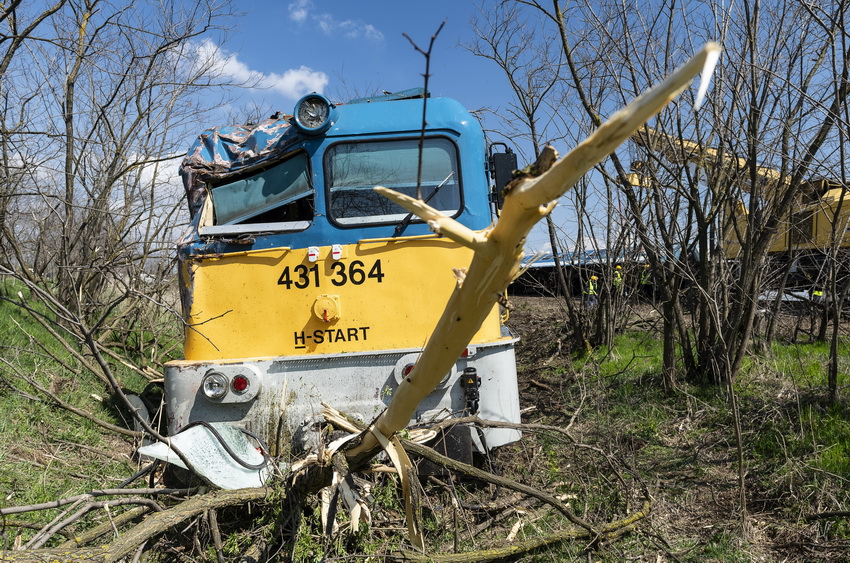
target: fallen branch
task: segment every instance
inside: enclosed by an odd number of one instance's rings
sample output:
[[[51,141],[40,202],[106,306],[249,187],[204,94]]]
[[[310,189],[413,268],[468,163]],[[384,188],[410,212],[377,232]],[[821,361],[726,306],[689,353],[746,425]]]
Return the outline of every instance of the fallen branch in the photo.
[[[0,561],[21,563],[59,561],[113,562],[131,554],[140,545],[159,534],[183,522],[208,510],[262,501],[272,493],[271,489],[263,487],[254,489],[220,490],[191,498],[173,507],[151,515],[139,524],[107,545],[89,548],[64,547],[47,549],[38,549],[23,551],[0,551]]]
[[[501,428],[528,431],[555,432],[564,436],[573,444],[577,444],[577,440],[571,435],[567,429],[558,426],[535,423],[514,423],[503,421],[490,420],[482,419],[476,415],[466,416],[467,417],[448,418],[435,424],[431,428],[434,430],[441,430],[453,426],[467,424],[471,424],[487,428]]]
[[[97,526],[77,535],[70,537],[68,541],[57,547],[66,549],[85,546],[101,537],[111,533],[125,525],[145,515],[148,511],[148,507],[144,506],[139,506],[112,517],[110,520],[103,522]]]
[[[157,512],[161,511],[162,507],[152,499],[135,497],[105,501],[92,501],[80,503],[81,505],[78,509],[66,517],[68,511],[64,512],[52,522],[43,528],[25,545],[23,549],[39,549],[64,528],[78,521],[89,512],[96,509],[103,508],[111,519],[110,507],[132,505],[140,505]]]
[[[541,432],[550,432],[562,435],[575,447],[592,451],[597,453],[604,458],[620,482],[625,486],[625,481],[608,453],[599,447],[578,442],[570,433],[568,429],[556,426],[534,423],[514,423],[481,419],[477,416],[466,416],[468,417],[449,418],[438,423],[431,428],[434,430],[438,430],[461,424],[472,424],[484,427],[513,429],[522,431]]]
[[[151,495],[173,495],[178,494],[182,495],[189,494],[195,489],[155,489],[104,489],[91,492],[44,503],[4,508],[0,508],[0,516],[57,508],[71,504],[89,500],[103,496],[138,495],[144,494]]]
[[[2,525],[5,530],[18,529],[23,529],[40,530],[43,526],[37,523],[24,521],[12,520],[3,520]],[[72,532],[64,531],[60,531],[59,534],[67,539],[73,536]]]
[[[813,521],[821,519],[842,518],[850,518],[850,511],[830,511],[818,513],[808,514],[804,516],[804,520],[809,521]]]
[[[554,389],[548,385],[533,379],[529,380],[529,384],[544,390],[554,395],[556,393]]]
[[[550,535],[541,537],[534,537],[524,541],[479,551],[444,555],[424,555],[407,551],[401,553],[400,560],[418,563],[432,562],[437,563],[483,563],[493,561],[499,561],[528,554],[532,552],[548,548],[560,542],[577,539],[593,539],[598,538],[607,541],[615,539],[633,530],[637,522],[647,517],[650,511],[650,502],[646,501],[641,510],[630,515],[625,519],[607,524],[600,529],[598,536],[584,529],[572,529],[560,531]]]
[[[212,534],[214,546],[216,552],[216,556],[219,563],[224,563],[223,544],[217,518],[217,511],[214,509],[209,509],[206,513],[207,522]]]
[[[576,516],[571,510],[552,495],[502,476],[498,476],[441,454],[429,447],[410,440],[402,439],[400,441],[404,449],[416,454],[444,467],[480,480],[531,496],[555,508],[574,524],[583,528],[589,532],[596,533],[591,524]],[[347,431],[354,431],[365,428],[363,423],[335,409],[331,409],[325,405],[324,415],[331,421],[337,424],[341,424]],[[462,419],[451,419],[454,420],[475,421],[483,423],[491,423],[495,426],[508,425],[513,428],[523,426],[509,423],[503,423],[492,421],[482,421],[476,417],[466,417]]]
[[[106,422],[100,419],[93,414],[64,401],[59,397],[38,383],[32,378],[26,375],[5,359],[0,358],[0,360],[5,364],[14,372],[16,377],[20,378],[52,401],[53,404],[76,415],[89,420],[100,427],[110,431],[137,439],[141,439],[144,435],[144,433],[132,430]]]
[[[507,478],[490,473],[440,454],[431,448],[406,440],[401,440],[404,448],[409,451],[452,470],[486,482],[531,496],[553,507],[563,514],[569,521],[596,536],[596,531],[592,525],[579,517],[553,495]]]

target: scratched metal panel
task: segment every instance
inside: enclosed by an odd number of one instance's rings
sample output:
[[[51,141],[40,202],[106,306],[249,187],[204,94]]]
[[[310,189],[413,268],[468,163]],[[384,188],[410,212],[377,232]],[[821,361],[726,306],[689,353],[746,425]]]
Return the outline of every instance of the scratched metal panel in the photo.
[[[401,370],[415,359],[417,349],[403,352],[291,358],[274,358],[226,363],[176,361],[166,365],[165,384],[169,432],[174,434],[191,422],[198,420],[229,422],[257,433],[277,455],[288,450],[291,444],[308,447],[314,423],[321,420],[322,402],[367,422],[375,418],[389,403],[402,377]],[[411,424],[426,423],[447,417],[464,409],[466,396],[459,377],[465,367],[476,367],[481,377],[481,414],[484,418],[514,422],[520,421],[513,344],[513,340],[496,345],[474,347],[472,356],[460,359],[438,388],[424,400],[415,413]],[[251,379],[252,385],[261,387],[241,397],[231,397],[212,402],[201,393],[201,381],[211,369],[231,377],[238,373]],[[493,447],[519,439],[519,432],[501,429],[486,430],[487,446]]]

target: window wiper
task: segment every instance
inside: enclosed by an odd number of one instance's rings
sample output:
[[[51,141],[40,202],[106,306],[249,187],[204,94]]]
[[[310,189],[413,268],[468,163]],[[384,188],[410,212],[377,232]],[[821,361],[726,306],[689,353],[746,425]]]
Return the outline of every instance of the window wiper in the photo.
[[[414,215],[413,213],[408,213],[396,226],[394,230],[393,237],[397,237],[401,235],[410,223]],[[454,174],[454,170],[448,174],[448,175],[441,183],[436,186],[432,192],[423,202],[428,203],[451,178]]]

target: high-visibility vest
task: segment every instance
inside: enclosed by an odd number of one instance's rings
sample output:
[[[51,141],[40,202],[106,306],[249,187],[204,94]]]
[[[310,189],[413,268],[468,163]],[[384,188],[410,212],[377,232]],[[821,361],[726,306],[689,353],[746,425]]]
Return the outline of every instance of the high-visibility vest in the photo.
[[[593,280],[588,280],[587,285],[585,292],[586,294],[591,295],[596,295],[596,290],[595,285]]]
[[[616,269],[614,278],[613,283],[614,286],[617,287],[621,286],[622,282],[622,276],[620,271]]]

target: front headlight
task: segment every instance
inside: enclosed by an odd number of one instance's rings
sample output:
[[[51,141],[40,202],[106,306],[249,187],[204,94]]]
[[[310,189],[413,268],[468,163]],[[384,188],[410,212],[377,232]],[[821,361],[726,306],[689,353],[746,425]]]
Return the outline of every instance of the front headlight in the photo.
[[[303,97],[297,102],[294,112],[294,124],[302,133],[310,135],[320,134],[329,129],[336,119],[336,108],[327,98],[320,94],[312,93]]]
[[[202,389],[205,396],[214,400],[220,399],[226,395],[228,391],[228,380],[224,375],[218,372],[212,371],[205,375],[202,381]]]

